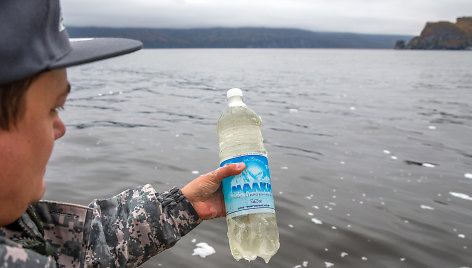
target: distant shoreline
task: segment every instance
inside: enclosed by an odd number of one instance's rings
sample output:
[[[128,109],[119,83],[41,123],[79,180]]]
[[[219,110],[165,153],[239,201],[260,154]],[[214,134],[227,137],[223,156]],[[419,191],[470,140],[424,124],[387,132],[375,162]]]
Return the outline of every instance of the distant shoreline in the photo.
[[[404,35],[368,34],[328,32],[315,32],[306,30],[282,28],[264,28],[254,27],[232,28],[208,28],[186,29],[146,28],[120,28],[98,27],[78,27],[68,26],[68,32],[71,38],[96,37],[117,37],[137,39],[142,41],[145,48],[348,48],[371,49],[392,49],[398,39],[408,40],[414,36]]]

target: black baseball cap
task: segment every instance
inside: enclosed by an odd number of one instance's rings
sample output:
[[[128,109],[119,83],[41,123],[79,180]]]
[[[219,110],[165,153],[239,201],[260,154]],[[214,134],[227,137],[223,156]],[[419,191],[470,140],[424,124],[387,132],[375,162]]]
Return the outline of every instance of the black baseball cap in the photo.
[[[125,54],[141,49],[143,44],[137,40],[118,38],[92,38],[70,39],[63,23],[59,0],[0,0],[0,85],[28,77],[44,71],[64,68],[100,60]]]

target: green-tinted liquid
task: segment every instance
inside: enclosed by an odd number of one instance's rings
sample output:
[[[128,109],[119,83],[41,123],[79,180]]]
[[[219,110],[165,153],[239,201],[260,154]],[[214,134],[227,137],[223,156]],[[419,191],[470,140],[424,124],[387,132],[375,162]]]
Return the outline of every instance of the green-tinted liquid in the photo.
[[[279,248],[279,234],[275,214],[269,213],[261,213],[259,214],[250,214],[229,218],[227,216],[228,236],[230,247],[233,257],[237,260],[243,258],[249,261],[256,259],[257,256],[262,257],[267,263]],[[219,137],[220,157],[220,162],[237,155],[249,152],[254,152],[266,154],[261,133],[261,120],[259,116],[246,106],[233,106],[229,105],[219,120],[217,125],[217,129]],[[229,104],[231,104],[230,98]]]

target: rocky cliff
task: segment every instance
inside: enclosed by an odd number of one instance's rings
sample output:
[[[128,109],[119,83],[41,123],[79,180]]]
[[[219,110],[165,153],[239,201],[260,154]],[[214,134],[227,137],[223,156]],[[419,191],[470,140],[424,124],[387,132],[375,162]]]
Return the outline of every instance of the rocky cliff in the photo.
[[[458,18],[456,23],[457,27],[458,27],[465,32],[468,40],[469,47],[472,47],[472,17],[461,17],[463,18]]]
[[[470,49],[472,46],[472,17],[462,17],[457,18],[456,23],[446,22],[447,21],[433,22],[428,22],[422,31],[420,36],[415,37],[407,44],[405,48],[410,49],[442,49],[457,50]],[[395,48],[401,48],[399,46]]]

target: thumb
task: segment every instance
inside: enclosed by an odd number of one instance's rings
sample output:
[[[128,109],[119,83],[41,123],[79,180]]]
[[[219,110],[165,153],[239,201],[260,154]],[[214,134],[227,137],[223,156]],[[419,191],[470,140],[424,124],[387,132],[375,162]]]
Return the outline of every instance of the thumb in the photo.
[[[240,174],[245,168],[246,167],[245,163],[240,163],[228,164],[215,170],[214,176],[212,176],[212,181],[215,183],[219,183],[225,178],[236,175]]]

